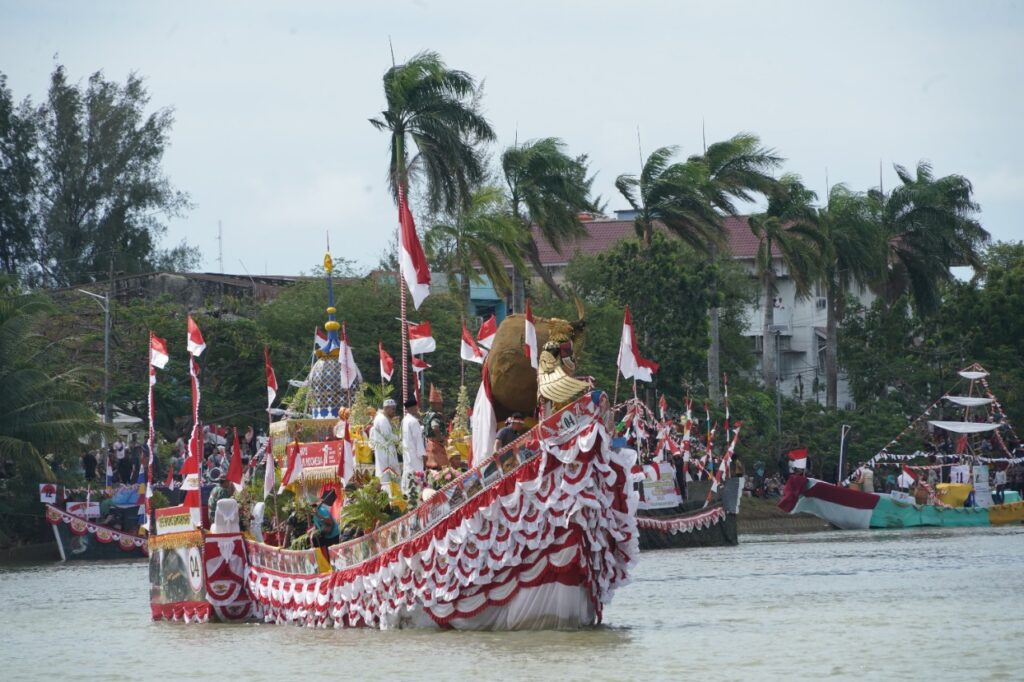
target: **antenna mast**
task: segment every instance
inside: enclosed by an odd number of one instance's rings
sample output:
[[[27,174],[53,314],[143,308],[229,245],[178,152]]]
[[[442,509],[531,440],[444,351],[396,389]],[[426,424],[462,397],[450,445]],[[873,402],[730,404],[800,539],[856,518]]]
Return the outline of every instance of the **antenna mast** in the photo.
[[[217,237],[218,243],[218,260],[220,272],[222,274],[224,273],[223,256],[223,247],[222,226],[222,222],[218,219],[218,233]]]

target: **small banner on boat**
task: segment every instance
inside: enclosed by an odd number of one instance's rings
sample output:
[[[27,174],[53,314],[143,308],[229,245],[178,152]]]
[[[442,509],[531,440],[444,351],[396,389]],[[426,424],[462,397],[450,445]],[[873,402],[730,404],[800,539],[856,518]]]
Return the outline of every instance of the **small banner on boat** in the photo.
[[[100,504],[97,502],[67,502],[65,508],[68,513],[88,519],[93,518],[99,518],[100,514]]]
[[[56,504],[57,500],[57,488],[56,484],[50,483],[39,483],[40,503]]]
[[[982,465],[974,465],[972,473],[973,477],[974,497],[975,506],[983,508],[989,508],[992,504],[991,490],[989,482],[989,470],[988,466]]]
[[[673,467],[669,463],[662,462],[645,467],[645,471],[648,475],[642,482],[641,498],[638,505],[638,509],[655,509],[676,507],[683,502],[678,487]]]
[[[950,468],[950,483],[959,484],[964,484],[971,483],[970,467],[967,465],[957,465]]]
[[[156,524],[156,531],[157,535],[193,531],[193,526],[189,509],[182,505],[158,509],[155,511]]]

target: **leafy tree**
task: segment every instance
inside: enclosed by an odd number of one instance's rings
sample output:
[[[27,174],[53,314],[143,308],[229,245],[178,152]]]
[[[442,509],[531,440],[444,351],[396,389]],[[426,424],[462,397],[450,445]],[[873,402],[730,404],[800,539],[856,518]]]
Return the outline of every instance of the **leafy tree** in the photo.
[[[0,279],[0,382],[3,386],[0,396],[0,479],[4,479],[0,488],[0,545],[6,545],[9,538],[32,533],[32,526],[24,521],[38,513],[38,483],[43,480],[53,480],[54,474],[49,461],[58,462],[53,456],[78,455],[79,439],[103,431],[97,415],[84,400],[83,379],[89,370],[83,366],[71,368],[52,362],[54,348],[41,333],[55,309],[46,299],[36,294],[20,295],[13,277],[5,276]]]
[[[508,213],[501,190],[494,187],[483,187],[473,193],[470,207],[453,215],[450,220],[433,224],[426,231],[425,246],[428,257],[447,274],[449,291],[458,293],[466,308],[470,305],[470,284],[484,282],[484,274],[499,292],[507,295],[512,287],[502,258],[510,260],[515,268],[524,269],[521,253],[523,235],[516,220]]]
[[[982,264],[980,248],[988,241],[989,235],[975,218],[980,208],[973,199],[973,187],[964,176],[952,175],[935,178],[930,164],[921,161],[912,174],[902,166],[894,165],[901,184],[886,196],[874,190],[871,194],[888,241],[888,276],[877,286],[889,304],[908,293],[921,315],[933,314],[939,308],[941,285],[953,280],[952,266],[966,265],[979,269]]]
[[[637,234],[647,246],[651,246],[655,224],[659,223],[676,236],[697,250],[706,251],[725,243],[721,218],[702,191],[703,170],[695,164],[670,163],[677,147],[663,147],[654,151],[646,160],[639,177],[628,174],[619,175],[615,183],[616,187],[637,214],[635,220]]]
[[[865,195],[852,192],[840,183],[830,190],[826,206],[818,209],[809,217],[823,239],[822,279],[827,297],[826,346],[826,406],[833,408],[837,407],[838,384],[838,328],[845,318],[847,292],[856,287],[863,290],[868,282],[875,281],[883,275],[885,267],[885,238],[880,226],[874,219],[869,201]]]
[[[774,323],[774,311],[778,276],[775,264],[777,258],[795,285],[797,297],[808,296],[813,283],[819,275],[821,252],[824,243],[821,235],[814,225],[813,210],[809,204],[815,194],[803,186],[797,177],[789,175],[783,177],[772,192],[767,213],[750,216],[750,228],[759,243],[755,261],[756,275],[761,285],[763,297],[763,341],[762,372],[766,388],[772,389],[776,386],[777,370],[775,366],[776,338],[769,332]]]
[[[11,92],[6,83],[6,76],[0,72],[0,272],[11,274],[22,273],[36,257],[36,247],[34,240],[37,217],[33,200],[35,195],[38,172],[36,115],[29,101],[25,101],[19,106],[15,106]]]
[[[450,212],[469,206],[472,192],[484,179],[486,172],[479,144],[492,141],[495,137],[493,130],[480,111],[479,102],[481,91],[472,76],[465,72],[449,69],[437,53],[426,51],[418,54],[404,64],[394,66],[385,73],[383,80],[387,108],[369,122],[377,129],[390,134],[389,184],[396,201],[400,187],[408,191],[411,178],[423,177],[429,210]],[[413,156],[410,144],[416,148]]]
[[[167,228],[161,219],[177,215],[189,207],[187,195],[174,190],[160,168],[173,118],[170,108],[145,115],[149,97],[141,78],[132,73],[123,85],[106,79],[101,72],[93,73],[85,87],[69,83],[64,68],[59,66],[53,71],[47,101],[40,110],[41,173],[40,202],[41,229],[37,238],[44,281],[62,287],[103,278],[110,269],[128,273],[151,271],[158,254],[157,241]]]
[[[588,177],[588,160],[586,155],[572,157],[565,150],[565,145],[559,138],[543,138],[505,149],[501,159],[502,170],[508,189],[511,212],[519,220],[524,237],[525,255],[553,295],[564,300],[564,294],[540,259],[539,247],[531,230],[531,225],[536,225],[541,236],[559,253],[567,243],[587,233],[580,219],[580,212],[598,211],[597,203],[591,198],[592,176]],[[514,306],[517,311],[523,308],[525,295],[521,272],[516,271],[517,277]]]
[[[758,136],[741,132],[727,140],[714,143],[707,148],[702,155],[691,156],[687,163],[700,169],[703,180],[701,190],[708,202],[723,216],[738,214],[736,202],[750,202],[758,196],[767,194],[774,186],[772,172],[780,166],[783,159],[772,149],[763,146]],[[721,355],[720,315],[723,299],[718,290],[718,280],[714,276],[711,281],[710,305],[708,312],[709,319],[710,341],[707,362],[709,395],[712,402],[716,404],[720,401]],[[718,247],[712,243],[711,248],[712,261],[717,261]]]

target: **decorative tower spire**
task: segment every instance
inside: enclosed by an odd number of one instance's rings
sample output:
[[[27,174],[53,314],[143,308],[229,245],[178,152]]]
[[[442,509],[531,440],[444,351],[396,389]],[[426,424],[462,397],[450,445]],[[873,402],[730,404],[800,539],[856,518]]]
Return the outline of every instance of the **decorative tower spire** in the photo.
[[[328,337],[327,345],[322,349],[316,351],[318,358],[338,358],[340,346],[339,330],[341,325],[336,319],[336,309],[334,304],[333,281],[332,275],[333,269],[333,261],[329,249],[325,254],[323,263],[326,274],[328,295],[327,320],[324,327]]]

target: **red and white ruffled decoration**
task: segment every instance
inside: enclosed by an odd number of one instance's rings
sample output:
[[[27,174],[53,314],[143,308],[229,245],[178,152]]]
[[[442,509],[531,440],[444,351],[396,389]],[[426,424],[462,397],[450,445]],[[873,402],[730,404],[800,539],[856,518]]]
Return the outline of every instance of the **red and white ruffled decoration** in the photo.
[[[46,520],[51,524],[55,525],[61,523],[68,525],[71,532],[76,535],[81,536],[91,534],[100,542],[105,544],[116,543],[123,551],[134,551],[140,548],[147,549],[147,538],[129,533],[124,533],[111,528],[90,522],[82,517],[67,513],[47,503],[46,508]]]
[[[726,513],[723,507],[715,507],[699,513],[680,518],[653,518],[640,516],[637,520],[637,526],[641,529],[647,529],[669,534],[685,533],[708,528],[721,522],[726,518]]]
[[[335,559],[336,571],[318,575],[295,575],[250,564],[247,583],[267,621],[325,627],[363,626],[381,628],[424,626],[482,629],[572,627],[600,622],[603,608],[617,588],[626,584],[638,554],[636,516],[637,495],[628,474],[635,464],[635,452],[610,450],[610,437],[595,408],[567,430],[562,429],[550,440],[540,440],[541,455],[523,464],[449,514],[436,525],[360,564],[346,568]]]

